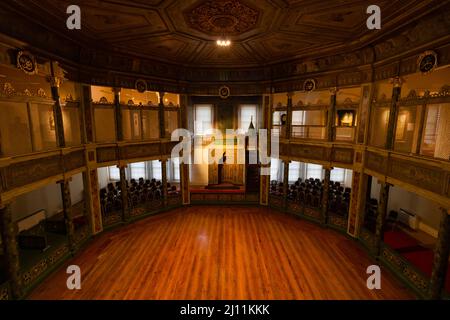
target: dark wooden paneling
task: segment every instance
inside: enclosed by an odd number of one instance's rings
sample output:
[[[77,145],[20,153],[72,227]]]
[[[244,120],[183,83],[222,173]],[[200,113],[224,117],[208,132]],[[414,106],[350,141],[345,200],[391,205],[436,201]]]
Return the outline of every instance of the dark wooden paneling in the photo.
[[[368,151],[366,154],[366,164],[365,164],[368,169],[375,171],[381,174],[386,174],[387,168],[387,158],[384,156],[377,153],[372,152]]]
[[[113,147],[109,147],[97,148],[97,162],[100,163],[112,161],[117,161],[118,159],[118,152],[116,147],[114,145]]]
[[[294,144],[290,144],[285,150],[289,156],[294,157],[298,157],[315,160],[329,160],[329,153],[326,147],[319,146],[303,145]]]
[[[63,159],[64,163],[64,170],[67,171],[78,169],[83,167],[86,165],[85,156],[85,151],[83,150],[78,150],[80,151],[75,151],[68,154],[64,155]]]
[[[411,184],[438,194],[444,194],[445,178],[445,172],[439,168],[401,159],[391,158],[388,165],[388,176]]]
[[[333,148],[331,153],[332,161],[337,162],[339,162],[347,164],[353,164],[354,155],[354,151],[353,149],[339,148]]]
[[[48,157],[30,160],[10,165],[6,170],[6,190],[8,190],[38,181],[50,177],[60,174],[63,172],[62,158],[58,155]]]
[[[120,155],[121,159],[126,159],[139,158],[155,156],[161,155],[161,145],[158,141],[158,143],[146,144],[132,145],[128,146],[124,146],[120,148]]]

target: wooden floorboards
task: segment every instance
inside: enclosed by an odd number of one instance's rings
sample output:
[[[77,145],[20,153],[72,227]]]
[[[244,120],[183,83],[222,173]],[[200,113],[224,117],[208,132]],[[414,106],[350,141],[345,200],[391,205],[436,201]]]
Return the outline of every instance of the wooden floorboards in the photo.
[[[28,298],[35,299],[265,299],[407,299],[414,298],[388,271],[382,268],[382,289],[372,291],[366,288],[366,268],[374,263],[356,242],[334,231],[266,208],[226,206],[198,206],[178,209],[172,212],[153,217],[101,235],[90,243],[83,251],[44,281]],[[66,288],[66,267],[72,264],[79,265],[82,272],[82,290],[71,291]]]

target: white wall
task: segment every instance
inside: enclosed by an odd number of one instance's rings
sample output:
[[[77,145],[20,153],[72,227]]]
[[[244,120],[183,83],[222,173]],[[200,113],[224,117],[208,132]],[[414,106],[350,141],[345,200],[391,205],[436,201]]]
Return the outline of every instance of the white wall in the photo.
[[[72,177],[72,181],[69,183],[70,187],[71,195],[71,199],[72,205],[74,205],[78,203],[84,199],[84,190],[83,179],[83,175],[84,174],[80,173]]]
[[[99,186],[99,189],[104,188],[106,187],[109,181],[109,178],[108,171],[107,167],[102,167],[97,169]]]
[[[47,214],[47,217],[50,217],[57,213],[60,210],[62,210],[62,199],[60,185],[55,183],[33,191],[17,197],[12,204],[11,208],[12,210],[13,220],[18,220],[40,210],[46,210]]]
[[[397,186],[390,187],[388,207],[388,211],[393,210],[398,211],[402,208],[417,215],[421,221],[418,228],[436,238],[439,228],[441,213],[439,204],[408,191]],[[375,177],[372,179],[371,197],[377,199],[379,198],[380,185]]]
[[[16,221],[40,210],[46,210],[47,217],[51,217],[63,208],[60,184],[54,183],[30,192],[17,197],[11,206],[13,218]],[[82,173],[74,175],[70,184],[72,205],[76,204],[84,199],[84,190]]]

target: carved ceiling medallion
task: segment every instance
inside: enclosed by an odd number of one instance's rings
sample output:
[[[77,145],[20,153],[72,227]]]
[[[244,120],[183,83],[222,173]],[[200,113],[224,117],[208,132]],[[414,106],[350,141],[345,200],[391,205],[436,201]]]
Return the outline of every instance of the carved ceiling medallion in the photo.
[[[221,86],[219,89],[219,94],[220,98],[225,99],[226,99],[230,96],[231,92],[229,87],[225,86]]]
[[[137,79],[135,83],[135,89],[140,93],[145,93],[143,92],[147,91],[147,85],[146,81],[142,79]]]
[[[426,74],[431,72],[437,67],[438,63],[437,53],[433,51],[426,51],[419,56],[417,64],[418,64],[418,69],[421,73]]]
[[[303,86],[304,91],[308,92],[313,91],[316,89],[316,81],[313,79],[306,79]]]
[[[33,75],[33,74],[37,73],[37,65],[35,59],[33,55],[26,51],[19,51],[16,58],[17,62],[17,67],[29,75]]]
[[[205,1],[196,6],[184,14],[186,22],[193,28],[210,35],[239,35],[252,29],[257,25],[260,14],[260,12],[248,6],[239,0],[212,0],[208,1]]]

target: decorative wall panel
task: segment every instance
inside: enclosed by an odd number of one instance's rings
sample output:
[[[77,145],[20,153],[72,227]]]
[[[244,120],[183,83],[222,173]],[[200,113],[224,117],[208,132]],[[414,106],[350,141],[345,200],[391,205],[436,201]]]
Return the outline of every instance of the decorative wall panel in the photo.
[[[55,267],[57,263],[61,261],[69,255],[69,248],[67,244],[62,244],[57,248],[55,248],[52,252],[48,254],[41,260],[30,269],[26,271],[22,274],[22,284],[24,288],[28,288],[34,284],[41,276]]]
[[[383,246],[381,253],[381,259],[386,263],[406,280],[416,291],[424,297],[427,293],[429,284],[429,280],[419,271],[412,265],[401,256],[393,250],[386,246]]]
[[[148,157],[157,156],[161,155],[161,144],[159,143],[155,143],[151,144],[147,144],[126,146],[120,148],[120,151],[121,159],[128,159]]]
[[[445,178],[445,172],[439,168],[425,165],[410,161],[393,158],[391,158],[388,167],[388,175],[399,180],[404,181],[413,185],[419,186],[424,189],[440,194],[444,194]]]
[[[63,173],[62,159],[59,155],[35,159],[13,164],[6,169],[6,190],[7,190],[22,186],[50,177]]]
[[[113,147],[109,147],[97,148],[97,162],[100,163],[113,161],[117,161],[118,159],[118,152],[116,147],[114,145]]]
[[[348,164],[352,164],[353,163],[354,155],[354,150],[352,149],[337,148],[333,148],[332,151],[332,161],[337,162],[339,162]]]
[[[63,159],[64,163],[64,167],[65,171],[69,171],[81,168],[85,166],[86,165],[85,158],[85,154],[84,150],[80,150],[78,151],[72,152],[68,154],[64,155]]]
[[[288,150],[284,150],[289,154],[285,154],[292,157],[296,157],[315,160],[325,160],[323,161],[329,160],[327,149],[328,148],[317,146],[304,145],[290,144]]]
[[[377,153],[372,152],[368,151],[366,155],[366,167],[371,170],[372,170],[381,174],[385,174],[387,170],[387,158],[384,156]]]

